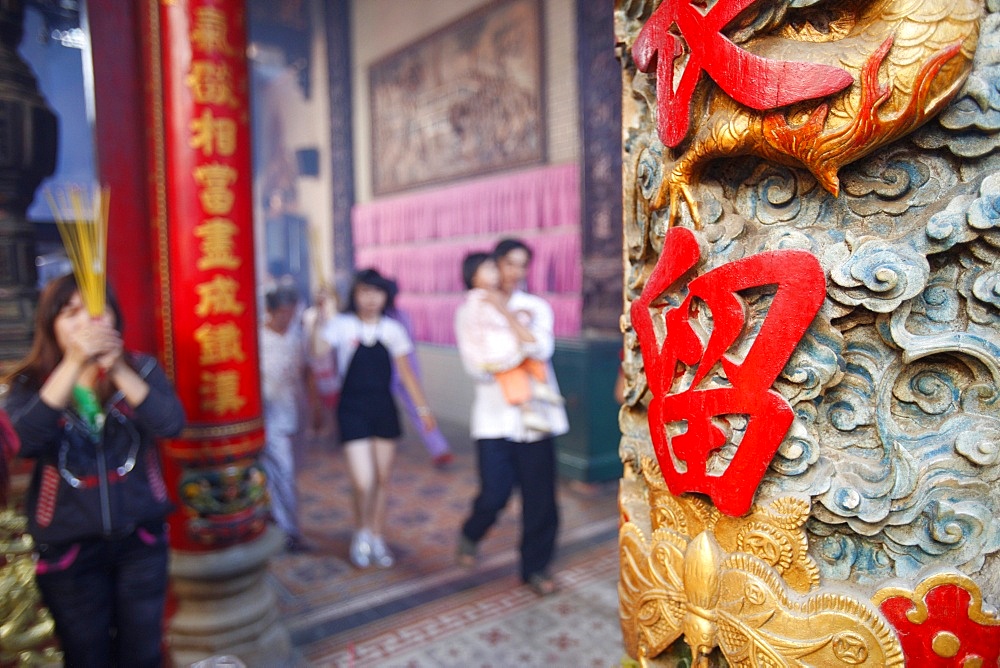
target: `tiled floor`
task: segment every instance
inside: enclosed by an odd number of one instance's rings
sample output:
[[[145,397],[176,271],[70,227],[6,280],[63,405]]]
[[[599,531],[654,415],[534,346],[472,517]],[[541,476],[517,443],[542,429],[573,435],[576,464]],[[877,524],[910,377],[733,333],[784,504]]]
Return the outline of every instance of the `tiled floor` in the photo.
[[[516,498],[481,546],[479,566],[471,570],[458,569],[453,562],[455,535],[476,491],[474,454],[467,435],[458,425],[443,425],[457,458],[448,471],[435,470],[418,440],[404,437],[395,465],[390,499],[388,540],[398,559],[394,569],[358,571],[346,559],[351,530],[349,486],[341,452],[319,439],[311,439],[302,450],[299,478],[304,532],[314,549],[304,554],[284,555],[272,561],[271,577],[279,596],[284,621],[296,648],[299,666],[617,666],[623,658],[617,615],[616,482],[584,486],[566,481],[560,484],[561,525],[558,556],[554,569],[560,592],[541,599],[520,583],[517,574],[518,507]]]

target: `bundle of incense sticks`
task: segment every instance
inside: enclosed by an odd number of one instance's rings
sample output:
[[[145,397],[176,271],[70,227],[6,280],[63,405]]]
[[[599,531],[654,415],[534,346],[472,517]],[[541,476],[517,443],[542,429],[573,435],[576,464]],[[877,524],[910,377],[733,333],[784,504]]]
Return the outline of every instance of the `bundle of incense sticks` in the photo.
[[[46,196],[75,275],[82,301],[92,317],[97,317],[104,313],[106,294],[107,241],[109,192],[107,187],[95,188],[89,196],[82,188],[73,186],[65,189],[46,190]]]

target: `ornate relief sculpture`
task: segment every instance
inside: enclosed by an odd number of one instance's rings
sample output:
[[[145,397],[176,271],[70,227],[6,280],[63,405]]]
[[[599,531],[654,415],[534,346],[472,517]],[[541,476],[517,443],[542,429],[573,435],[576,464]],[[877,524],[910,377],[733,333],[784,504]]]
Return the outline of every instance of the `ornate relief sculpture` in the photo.
[[[825,294],[823,273],[814,256],[801,250],[778,250],[757,254],[719,267],[688,282],[687,296],[678,307],[663,309],[651,305],[700,259],[695,235],[683,227],[666,230],[661,256],[638,299],[632,302],[630,314],[642,351],[652,398],[648,407],[651,437],[668,486],[675,491],[696,491],[708,494],[719,508],[729,514],[742,514],[749,509],[754,492],[794,417],[788,401],[770,388],[821,305]],[[743,328],[746,319],[738,295],[742,290],[775,285],[773,300],[753,344],[739,363],[724,356]],[[745,434],[722,473],[709,470],[708,456],[727,443],[727,434],[711,420],[727,414],[746,414]],[[700,327],[692,309],[692,301],[699,298],[713,315],[711,334]],[[700,387],[717,361],[724,369],[728,383]],[[675,371],[679,364],[696,367],[684,390],[673,392],[677,385]],[[653,321],[652,312],[656,312],[666,328],[661,345]],[[673,428],[680,421],[684,427]]]
[[[897,629],[907,656],[914,665],[927,666],[987,666],[1000,664],[1000,619],[983,611],[982,594],[974,581],[960,574],[945,572],[923,579],[915,592],[892,587],[880,590],[873,599],[883,613]]]
[[[788,497],[777,499],[768,509],[755,508],[747,517],[731,520],[695,496],[676,497],[660,487],[656,465],[646,460],[642,467],[648,488],[652,522],[650,539],[636,522],[624,522],[620,535],[621,573],[619,589],[626,646],[631,655],[644,659],[658,655],[683,633],[697,662],[717,646],[722,647],[731,666],[784,665],[801,661],[808,665],[902,666],[901,647],[890,627],[878,616],[873,606],[839,593],[810,593],[819,583],[818,570],[807,552],[803,525],[808,517],[809,501]],[[630,470],[623,482],[623,516],[636,499],[628,492],[634,476]]]
[[[688,107],[695,118],[691,142],[658,187],[653,206],[659,208],[668,195],[674,220],[678,194],[690,205],[696,226],[700,218],[689,187],[699,168],[713,158],[751,153],[775,162],[808,168],[820,185],[836,196],[839,191],[838,169],[918,127],[954,97],[970,70],[982,6],[978,0],[960,0],[943,4],[940,0],[858,0],[838,3],[821,0],[716,0],[707,11],[686,0],[662,1],[641,30],[632,50],[638,70],[656,72],[659,133],[663,143],[675,149],[688,135]],[[753,12],[733,37],[744,44],[737,46],[720,32],[750,6]],[[701,90],[701,100],[692,99],[703,67],[720,89]],[[795,21],[781,22],[789,8],[815,6],[818,10]],[[674,91],[674,73],[682,57],[680,78]],[[677,25],[684,43],[669,29]],[[880,82],[879,72],[891,73],[886,81]]]
[[[624,82],[625,371],[629,386],[622,419],[621,617],[626,648],[646,665],[670,665],[686,653],[703,665],[822,665],[962,665],[927,660],[997,661],[985,651],[1000,626],[1000,250],[1000,25],[1000,0],[616,0],[615,18]],[[963,601],[975,603],[961,623],[943,624],[935,605],[949,605],[948,622]]]
[[[0,621],[0,666],[47,666],[62,665],[62,655],[54,635],[54,622],[49,612],[42,604],[40,594],[34,580],[35,564],[33,557],[34,543],[27,533],[27,518],[10,508],[0,508]]]

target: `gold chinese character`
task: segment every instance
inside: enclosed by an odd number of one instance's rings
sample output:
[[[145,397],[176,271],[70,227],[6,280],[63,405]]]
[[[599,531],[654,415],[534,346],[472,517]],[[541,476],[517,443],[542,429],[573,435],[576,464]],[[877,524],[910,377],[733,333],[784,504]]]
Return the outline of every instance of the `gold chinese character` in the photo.
[[[199,302],[195,309],[196,314],[201,317],[212,315],[225,314],[240,315],[245,309],[245,305],[237,300],[236,296],[239,286],[239,282],[232,278],[220,275],[215,275],[212,280],[198,284],[195,288],[199,296]]]
[[[224,218],[212,218],[206,220],[195,228],[194,234],[202,240],[201,247],[202,255],[196,263],[199,270],[218,269],[235,269],[242,265],[242,259],[234,253],[234,236],[238,233],[238,228],[231,220]]]
[[[199,195],[204,211],[210,215],[226,215],[230,213],[235,201],[235,195],[230,187],[236,180],[239,172],[234,168],[218,163],[213,163],[199,167],[194,170],[194,179],[203,187]]]
[[[245,357],[242,348],[242,331],[234,322],[227,322],[219,325],[203,324],[194,331],[194,338],[201,345],[199,362],[203,365],[210,365],[233,361],[243,361]]]
[[[228,28],[225,12],[217,8],[211,7],[201,7],[195,10],[194,28],[191,33],[191,42],[199,49],[205,52],[215,54],[230,55],[234,53],[234,49],[228,44]]]
[[[217,152],[222,156],[232,156],[235,152],[237,141],[237,125],[235,120],[231,118],[216,118],[210,110],[206,109],[202,113],[200,117],[194,119],[189,123],[192,134],[190,145],[194,149],[202,151],[203,155],[210,156]]]
[[[240,106],[235,90],[232,71],[228,64],[211,62],[206,60],[197,60],[192,63],[191,72],[187,78],[187,83],[191,90],[196,103],[220,105],[236,108]]]
[[[246,399],[239,394],[240,376],[236,370],[228,370],[215,373],[203,371],[200,378],[201,382],[199,393],[201,397],[200,405],[203,410],[217,414],[223,414],[237,411],[247,403]]]

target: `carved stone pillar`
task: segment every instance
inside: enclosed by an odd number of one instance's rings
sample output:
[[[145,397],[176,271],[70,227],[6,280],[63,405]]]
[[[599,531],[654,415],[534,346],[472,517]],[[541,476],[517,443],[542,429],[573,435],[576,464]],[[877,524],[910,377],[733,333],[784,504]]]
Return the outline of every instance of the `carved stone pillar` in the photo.
[[[147,82],[152,186],[151,199],[155,229],[161,355],[187,411],[188,424],[181,438],[166,444],[163,452],[180,508],[171,519],[172,589],[178,605],[169,625],[169,644],[174,661],[182,665],[216,654],[236,655],[250,666],[284,665],[290,654],[289,636],[277,620],[274,595],[265,579],[268,558],[284,546],[276,530],[267,531],[265,478],[257,459],[264,443],[257,350],[257,325],[253,243],[248,83],[244,2],[240,0],[147,0],[142,18],[148,40]]]
[[[1000,346],[1000,55],[1000,5],[972,0],[886,0],[882,2],[616,0],[615,17],[623,70],[624,175],[626,406],[623,415],[619,604],[627,652],[651,665],[780,665],[867,666],[996,665],[1000,649]]]
[[[34,74],[17,52],[23,29],[23,2],[19,0],[0,0],[0,370],[5,362],[22,358],[29,349],[33,332],[33,320],[36,285],[34,230],[24,216],[39,183],[55,169],[57,139],[57,121],[39,92]]]

